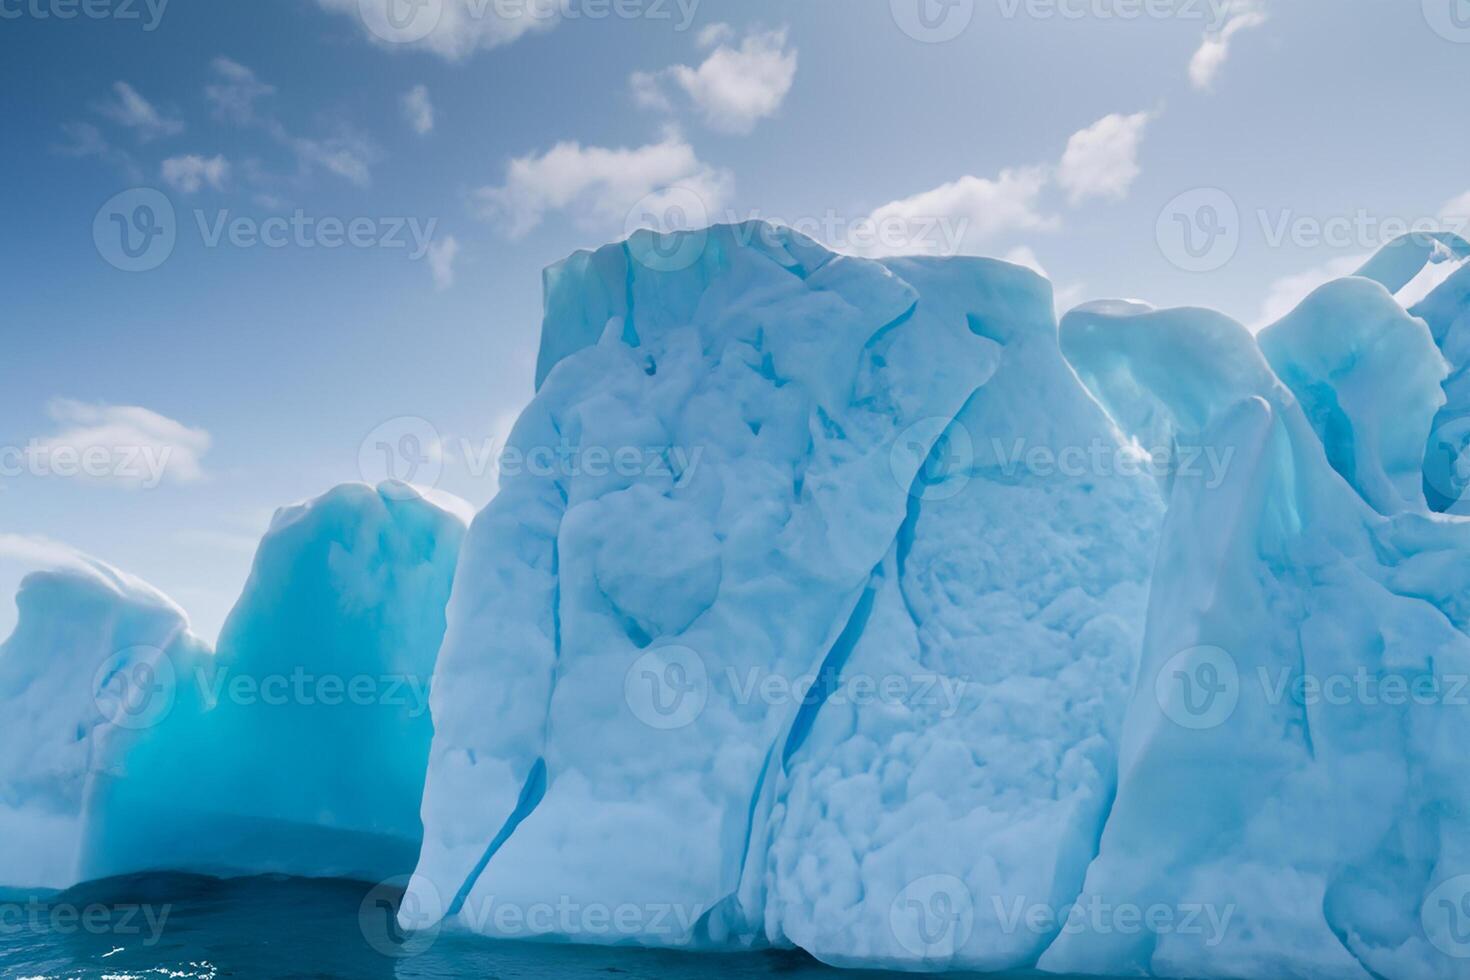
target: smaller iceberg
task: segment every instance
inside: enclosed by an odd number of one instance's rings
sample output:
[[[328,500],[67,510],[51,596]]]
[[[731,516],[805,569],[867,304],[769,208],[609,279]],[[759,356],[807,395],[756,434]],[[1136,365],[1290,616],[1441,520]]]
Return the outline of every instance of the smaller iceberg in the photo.
[[[114,726],[93,767],[82,872],[89,879],[162,868],[223,875],[268,872],[381,880],[411,870],[421,834],[418,812],[432,728],[427,698],[465,522],[401,483],[342,486],[311,502],[280,510],[261,543],[248,584],[226,623],[215,655],[172,658],[163,671],[173,679],[174,705],[151,725]]]
[[[149,705],[135,693],[156,688],[160,659],[187,664],[209,654],[206,645],[191,633],[184,613],[170,600],[142,582],[93,559],[76,554],[25,576],[16,597],[18,620],[14,632],[0,649],[0,739],[8,748],[0,757],[0,883],[10,887],[57,889],[76,883],[88,775],[102,735],[112,725],[146,723]]]

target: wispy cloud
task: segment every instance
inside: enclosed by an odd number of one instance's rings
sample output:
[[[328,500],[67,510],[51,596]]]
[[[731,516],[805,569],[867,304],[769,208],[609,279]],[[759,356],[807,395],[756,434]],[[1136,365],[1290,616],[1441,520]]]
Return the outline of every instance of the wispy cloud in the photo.
[[[93,481],[135,488],[151,488],[163,482],[192,483],[205,479],[202,460],[213,440],[206,430],[194,428],[145,408],[57,399],[48,404],[48,415],[60,427],[55,433],[33,440],[26,448],[33,474],[40,476],[79,476]]]
[[[221,154],[207,158],[194,154],[165,159],[161,166],[161,176],[167,184],[186,195],[196,193],[205,186],[221,191],[232,169],[229,163]]]
[[[1204,91],[1211,91],[1229,56],[1234,38],[1243,31],[1260,27],[1268,21],[1262,0],[1227,0],[1223,21],[1219,27],[1207,33],[1192,58],[1189,68],[1190,81],[1195,88]]]
[[[428,135],[435,127],[435,111],[426,85],[418,84],[411,89],[401,98],[401,105],[405,118],[413,130],[420,135]]]
[[[446,235],[428,247],[427,257],[436,288],[442,291],[453,285],[455,278],[454,265],[460,250],[459,242],[453,235]]]
[[[164,114],[130,85],[123,81],[116,81],[113,86],[112,97],[96,104],[96,109],[100,114],[114,122],[133,131],[140,142],[148,142],[161,137],[177,135],[184,131],[185,127],[183,120]]]
[[[258,128],[292,153],[303,177],[319,169],[340,177],[362,188],[371,184],[371,164],[377,153],[370,139],[344,126],[330,137],[307,137],[294,134],[275,116],[261,108],[260,103],[275,93],[277,88],[261,81],[253,70],[227,57],[217,57],[211,64],[212,79],[203,92],[216,118],[245,127]]]
[[[117,168],[132,182],[141,183],[143,179],[142,170],[129,152],[112,144],[95,124],[84,122],[71,122],[60,125],[66,141],[53,146],[53,151],[65,157],[80,158],[94,158]]]

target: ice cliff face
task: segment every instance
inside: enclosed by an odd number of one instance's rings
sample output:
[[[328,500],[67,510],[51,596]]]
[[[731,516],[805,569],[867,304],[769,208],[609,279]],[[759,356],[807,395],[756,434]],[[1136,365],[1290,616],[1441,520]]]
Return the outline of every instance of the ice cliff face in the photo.
[[[917,908],[953,886],[976,897],[1004,887],[1058,902],[1078,889],[1113,790],[1119,726],[1141,638],[1149,568],[1163,508],[1156,481],[1060,357],[1048,284],[1025,269],[985,260],[874,262],[835,256],[798,236],[751,226],[711,230],[696,263],[667,272],[640,257],[654,250],[647,240],[577,256],[549,273],[541,391],[511,440],[519,453],[557,445],[568,466],[510,482],[472,528],[451,607],[435,702],[436,735],[424,810],[426,835],[413,904],[491,935],[678,944],[797,944],[835,963],[1008,966],[1035,961],[1045,936],[1004,934],[992,909],[975,907],[963,936],[928,939]],[[495,911],[559,907],[568,897],[578,910],[632,909],[647,922],[612,931],[585,914],[535,919]],[[614,477],[580,462],[631,450],[648,466]],[[1104,458],[1105,472],[1089,474],[1070,448]]]
[[[424,814],[426,837],[406,924],[448,919],[487,935],[672,945],[797,945],[836,965],[1209,975],[1455,975],[1454,926],[1435,918],[1470,840],[1453,752],[1464,723],[1441,703],[1314,700],[1311,693],[1344,677],[1446,692],[1466,674],[1470,526],[1435,513],[1455,508],[1466,273],[1458,240],[1401,243],[1352,279],[1329,284],[1259,338],[1212,312],[1096,303],[1055,324],[1045,283],[1021,269],[979,260],[871,262],[829,255],[798,236],[749,228],[712,229],[682,264],[649,262],[688,243],[645,239],[577,256],[549,272],[539,394],[511,441],[522,454],[556,446],[559,469],[509,482],[472,528],[450,610]],[[613,474],[585,463],[632,447],[649,466]]]
[[[417,814],[432,728],[426,702],[464,522],[399,484],[380,487],[350,486],[278,513],[258,552],[252,576],[214,651],[192,636],[180,610],[153,591],[93,561],[27,578],[19,596],[19,626],[0,654],[0,697],[12,743],[38,746],[33,752],[6,754],[0,789],[7,841],[0,877],[7,885],[65,887],[78,881],[155,868],[238,875],[265,872],[381,878],[411,870],[422,829]]]

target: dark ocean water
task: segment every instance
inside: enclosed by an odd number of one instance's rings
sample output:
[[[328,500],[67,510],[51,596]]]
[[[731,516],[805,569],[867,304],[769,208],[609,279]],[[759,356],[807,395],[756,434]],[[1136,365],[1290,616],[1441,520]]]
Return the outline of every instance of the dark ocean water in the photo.
[[[556,978],[560,980],[703,980],[708,977],[855,980],[895,975],[833,970],[796,951],[774,951],[739,954],[699,954],[616,948],[500,942],[443,932],[426,943],[419,939],[404,943],[392,925],[391,910],[375,908],[371,886],[356,882],[264,877],[226,881],[188,876],[168,875],[117,879],[50,896],[0,890],[0,975],[9,978],[83,978],[87,980],[207,980],[224,977],[372,980],[379,978]]]

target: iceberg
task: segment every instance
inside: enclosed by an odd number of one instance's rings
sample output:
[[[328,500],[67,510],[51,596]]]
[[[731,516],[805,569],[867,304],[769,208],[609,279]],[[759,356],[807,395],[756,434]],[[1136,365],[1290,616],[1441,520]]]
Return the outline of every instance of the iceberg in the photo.
[[[1470,672],[1470,623],[1464,601],[1470,582],[1470,524],[1433,516],[1408,477],[1423,465],[1419,441],[1442,402],[1436,382],[1444,372],[1420,322],[1391,307],[1383,285],[1359,277],[1328,285],[1259,339],[1264,355],[1244,329],[1211,316],[1216,355],[1206,362],[1184,359],[1174,345],[1194,343],[1201,313],[1173,310],[1130,316],[1091,311],[1063,324],[1064,344],[1118,418],[1202,434],[1203,443],[1235,457],[1228,479],[1217,487],[1181,478],[1173,487],[1154,574],[1140,674],[1124,726],[1117,797],[1067,927],[1038,962],[1043,970],[1174,976],[1463,976],[1457,926],[1440,904],[1461,885],[1470,828],[1463,819],[1467,786],[1451,746],[1467,738],[1470,716],[1453,705]],[[1162,914],[1164,928],[1136,927],[1150,913]],[[1133,915],[1134,929],[1118,928],[1120,910]]]
[[[24,580],[15,632],[0,650],[0,731],[28,751],[7,753],[0,772],[1,884],[46,887],[145,871],[357,877],[404,889],[397,921],[428,939],[444,927],[496,938],[701,949],[799,948],[836,967],[1172,977],[1470,978],[1470,710],[1470,245],[1453,236],[1406,237],[1257,335],[1217,312],[1105,299],[1056,318],[1049,283],[1023,267],[980,258],[864,258],[836,254],[791,230],[752,223],[667,235],[644,232],[548,269],[536,391],[500,459],[501,491],[472,521],[434,493],[400,484],[343,487],[277,514],[216,650],[197,640],[176,604],[122,573],[82,558]]]
[[[0,652],[0,699],[10,743],[30,750],[6,754],[0,777],[0,818],[9,840],[0,877],[7,886],[62,888],[84,881],[155,869],[225,875],[271,872],[378,880],[412,870],[421,834],[418,812],[431,732],[427,695],[465,520],[402,484],[339,487],[318,499],[279,511],[260,546],[249,582],[214,650],[189,632],[185,614],[158,592],[91,559],[27,577],[20,591],[17,629]]]
[[[672,946],[799,945],[834,963],[930,966],[1034,962],[1044,939],[1001,935],[990,917],[947,951],[920,944],[889,923],[913,881],[956,879],[976,897],[1013,876],[1048,898],[1078,888],[1113,787],[1115,746],[1141,634],[1154,532],[1164,511],[1156,483],[1060,356],[1049,284],[1028,270],[991,260],[867,260],[835,255],[793,232],[747,224],[702,232],[696,261],[666,269],[645,256],[681,253],[685,245],[643,239],[576,256],[549,272],[539,391],[510,441],[517,456],[557,449],[557,472],[510,479],[471,529],[456,584],[434,701],[435,737],[424,804],[425,842],[408,903],[419,924],[440,915],[485,935]],[[1125,462],[1118,473],[1030,472],[1023,457],[1074,449]],[[653,464],[619,477],[575,463],[629,452]]]
[[[100,743],[113,723],[132,724],[146,721],[150,709],[133,692],[153,689],[159,682],[156,667],[162,655],[185,662],[207,652],[207,646],[189,631],[187,617],[176,604],[148,585],[97,560],[52,549],[52,557],[22,580],[16,597],[17,627],[0,649],[0,739],[9,749],[0,755],[0,880],[8,887],[62,889],[81,880],[80,864],[89,773]]]
[[[411,870],[422,830],[417,815],[432,728],[427,699],[464,522],[403,483],[343,486],[309,502],[278,511],[257,552],[252,573],[211,657],[171,663],[175,704],[152,724],[113,727],[93,768],[82,871],[88,879],[161,869],[225,875],[268,872],[381,880]]]
[[[510,453],[559,461],[503,477],[501,493],[472,525],[456,581],[433,701],[435,733],[423,809],[425,840],[409,903],[426,920],[436,912],[487,935],[675,946],[735,943],[728,908],[740,885],[755,796],[778,738],[797,720],[802,679],[816,674],[854,616],[907,517],[911,486],[935,443],[977,385],[996,370],[998,346],[979,330],[983,316],[1003,320],[1010,303],[1034,303],[1046,290],[1032,273],[992,263],[973,267],[988,277],[974,321],[932,311],[915,287],[880,263],[834,255],[795,233],[755,224],[704,231],[688,265],[651,260],[681,251],[644,234],[550,270],[540,391],[512,433]]]

